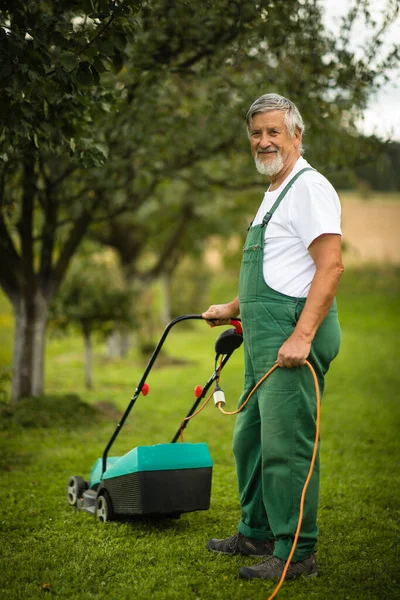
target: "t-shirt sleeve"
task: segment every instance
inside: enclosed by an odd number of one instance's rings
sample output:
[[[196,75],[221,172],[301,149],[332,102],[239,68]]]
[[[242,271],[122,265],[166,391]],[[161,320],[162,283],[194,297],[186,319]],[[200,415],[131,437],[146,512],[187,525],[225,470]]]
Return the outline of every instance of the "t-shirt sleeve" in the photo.
[[[308,181],[301,187],[300,194],[293,206],[291,217],[292,225],[296,233],[302,241],[306,249],[313,241],[322,234],[342,234],[341,229],[341,211],[340,202],[337,194],[333,187],[327,182],[322,182]]]

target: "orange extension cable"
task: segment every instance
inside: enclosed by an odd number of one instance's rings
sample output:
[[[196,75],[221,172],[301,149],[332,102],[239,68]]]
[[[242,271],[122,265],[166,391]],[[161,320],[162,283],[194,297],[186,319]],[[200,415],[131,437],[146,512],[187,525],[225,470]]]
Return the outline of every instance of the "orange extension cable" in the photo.
[[[299,516],[298,523],[293,542],[291,551],[287,560],[280,579],[274,591],[267,600],[273,600],[277,595],[284,581],[295,551],[301,529],[304,511],[304,505],[306,492],[314,469],[318,446],[320,431],[320,412],[321,404],[319,387],[317,377],[314,369],[310,362],[306,361],[305,363],[310,370],[314,381],[316,396],[316,429],[314,445],[309,471],[302,491],[300,502]],[[251,391],[241,406],[235,411],[224,411],[220,402],[217,405],[220,411],[225,415],[235,415],[242,411],[254,393],[267,378],[280,366],[276,362],[273,367],[261,378]],[[201,412],[205,407],[213,395],[215,388],[214,389],[199,409],[191,415],[183,420],[181,426],[181,441],[183,441],[183,426],[184,422],[189,420]],[[219,376],[217,382],[219,381]]]
[[[201,412],[206,406],[210,400],[212,398],[216,388],[215,387],[212,391],[201,406],[194,413],[187,417],[183,419],[181,423],[180,432],[180,436],[181,442],[184,442],[183,433],[184,427],[184,423],[190,420]],[[220,363],[219,367],[217,371],[217,377],[216,379],[217,383],[218,383],[222,366],[222,362],[223,358],[221,355]],[[243,405],[240,410],[245,406]]]
[[[314,368],[307,360],[305,363],[310,370],[314,380],[316,395],[316,431],[313,452],[309,470],[302,492],[300,503],[299,518],[297,527],[291,551],[284,568],[280,579],[274,591],[267,600],[273,600],[277,595],[284,581],[296,548],[301,528],[303,518],[305,497],[306,493],[313,471],[316,459],[320,432],[320,410],[321,404],[319,387],[317,377]],[[260,380],[252,390],[242,405],[236,411],[228,412],[222,409],[221,403],[217,404],[219,409],[224,415],[233,415],[237,414],[243,409],[250,399],[253,394],[258,388],[271,374],[279,366],[277,362]]]
[[[187,417],[183,419],[181,423],[180,432],[180,436],[181,442],[184,442],[183,433],[184,428],[184,424],[187,420],[188,421],[194,417],[202,411],[206,406],[212,397],[215,390],[215,388],[210,394],[205,401],[194,413]]]

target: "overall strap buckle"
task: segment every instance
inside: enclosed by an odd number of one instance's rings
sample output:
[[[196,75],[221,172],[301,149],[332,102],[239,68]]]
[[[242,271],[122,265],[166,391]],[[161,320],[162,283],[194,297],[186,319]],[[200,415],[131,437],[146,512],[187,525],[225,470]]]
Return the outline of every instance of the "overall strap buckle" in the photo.
[[[273,213],[269,212],[267,212],[264,217],[261,225],[262,227],[267,226],[269,222],[272,217]]]

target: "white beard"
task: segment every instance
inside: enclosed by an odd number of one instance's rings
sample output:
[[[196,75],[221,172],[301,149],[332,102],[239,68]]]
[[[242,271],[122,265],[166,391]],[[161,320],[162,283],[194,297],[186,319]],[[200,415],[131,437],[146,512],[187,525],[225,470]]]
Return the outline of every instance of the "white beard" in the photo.
[[[282,169],[284,165],[281,153],[278,151],[276,156],[274,160],[266,162],[260,161],[257,156],[255,159],[256,168],[260,174],[269,176],[273,176],[279,173]]]

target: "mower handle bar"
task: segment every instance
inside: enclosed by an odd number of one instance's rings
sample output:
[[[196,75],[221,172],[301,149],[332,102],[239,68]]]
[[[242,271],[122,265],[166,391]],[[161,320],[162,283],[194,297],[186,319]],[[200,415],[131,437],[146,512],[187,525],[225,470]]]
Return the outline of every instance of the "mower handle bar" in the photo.
[[[205,320],[201,314],[186,314],[178,317],[174,319],[166,326],[162,335],[151,356],[141,379],[122,417],[108,443],[103,453],[102,460],[102,473],[101,477],[103,477],[107,464],[107,457],[110,449],[113,444],[126,420],[142,389],[148,375],[165,341],[165,340],[173,326],[182,321],[187,320]],[[236,318],[232,320],[240,321],[240,318]]]

